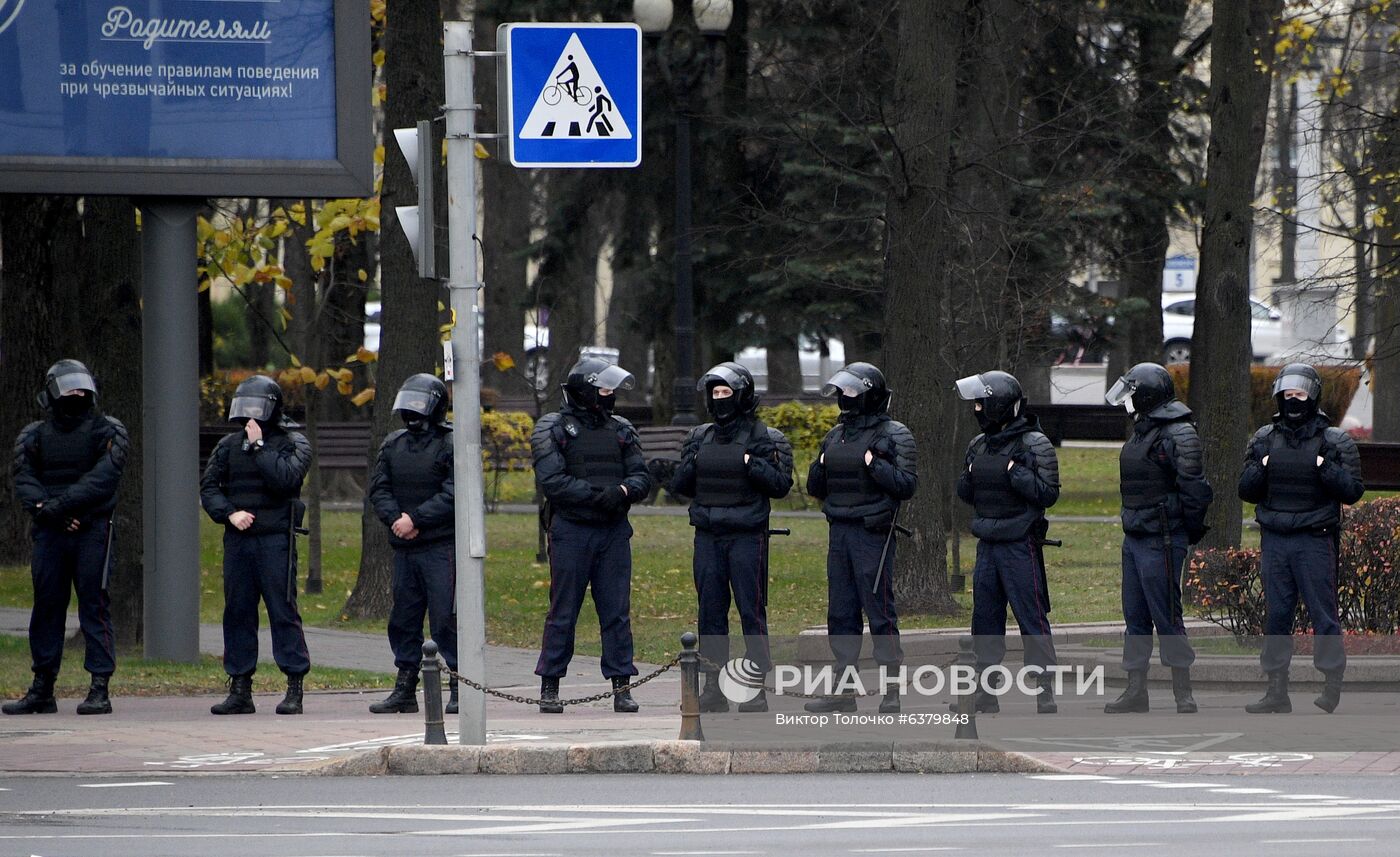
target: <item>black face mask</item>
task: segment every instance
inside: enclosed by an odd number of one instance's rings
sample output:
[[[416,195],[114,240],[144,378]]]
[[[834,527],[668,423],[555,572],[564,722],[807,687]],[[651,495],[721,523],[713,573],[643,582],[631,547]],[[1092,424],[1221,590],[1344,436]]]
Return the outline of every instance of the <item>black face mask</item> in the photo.
[[[415,433],[421,433],[427,430],[429,426],[428,418],[420,414],[404,411],[401,415],[404,424],[408,431]]]
[[[719,424],[726,424],[731,422],[739,416],[739,407],[734,397],[718,399],[710,399],[709,406],[710,413]]]
[[[1311,416],[1314,412],[1313,401],[1309,399],[1284,399],[1281,408],[1281,412],[1285,419],[1294,422],[1301,422]]]
[[[92,409],[92,400],[87,394],[62,396],[53,402],[53,410],[56,416],[67,419],[78,419],[86,415]]]
[[[999,426],[999,421],[991,417],[985,407],[983,409],[974,411],[974,415],[979,426],[984,432],[991,432]]]
[[[605,395],[600,393],[595,395],[597,406],[597,410],[601,413],[607,415],[612,413],[616,403],[616,394]]]
[[[843,394],[838,397],[839,408],[842,414],[857,414],[861,413],[862,396],[848,396]]]

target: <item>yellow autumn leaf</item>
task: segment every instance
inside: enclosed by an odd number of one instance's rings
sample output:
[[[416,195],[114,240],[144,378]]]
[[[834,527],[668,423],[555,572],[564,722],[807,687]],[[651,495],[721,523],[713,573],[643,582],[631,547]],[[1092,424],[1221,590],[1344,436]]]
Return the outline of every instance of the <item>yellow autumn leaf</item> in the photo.
[[[299,369],[302,367],[302,364],[298,357],[295,354],[289,353],[289,359],[293,367]]]
[[[335,373],[337,380],[349,383],[353,380],[354,374],[349,368],[340,368]]]
[[[361,407],[375,398],[375,388],[365,388],[355,395],[351,400],[357,407]]]
[[[382,48],[374,52],[372,56],[373,63],[375,67],[382,67],[385,61],[385,50]]]
[[[329,385],[330,379],[329,372],[323,371],[316,375],[315,385],[318,390],[324,390]]]
[[[355,356],[359,362],[368,364],[377,361],[378,357],[377,353],[361,346],[357,351]]]
[[[505,352],[498,352],[491,358],[496,369],[503,372],[512,369],[516,365],[511,355]]]
[[[490,158],[491,156],[489,152],[483,144],[478,141],[474,143],[474,153],[476,158],[480,160],[485,160]]]
[[[350,395],[352,388],[350,384],[343,381],[337,382],[337,390],[340,395],[345,396]]]
[[[357,270],[357,276],[360,282],[367,282],[369,276],[367,271],[362,268]]]
[[[314,382],[316,380],[317,374],[315,370],[308,366],[300,366],[300,377],[303,383],[309,384]]]

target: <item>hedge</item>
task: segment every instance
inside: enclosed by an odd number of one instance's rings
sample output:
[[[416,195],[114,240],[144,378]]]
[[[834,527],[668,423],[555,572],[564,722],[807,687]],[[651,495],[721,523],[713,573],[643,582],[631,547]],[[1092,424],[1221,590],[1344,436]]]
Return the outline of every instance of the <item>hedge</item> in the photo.
[[[1321,409],[1333,418],[1334,424],[1339,424],[1349,408],[1360,382],[1360,369],[1355,367],[1317,366],[1317,370],[1323,381]],[[1250,386],[1251,426],[1256,427],[1269,423],[1277,411],[1276,402],[1272,394],[1272,388],[1281,366],[1251,365],[1250,370]],[[1173,378],[1179,400],[1188,401],[1190,364],[1173,364],[1167,368]]]

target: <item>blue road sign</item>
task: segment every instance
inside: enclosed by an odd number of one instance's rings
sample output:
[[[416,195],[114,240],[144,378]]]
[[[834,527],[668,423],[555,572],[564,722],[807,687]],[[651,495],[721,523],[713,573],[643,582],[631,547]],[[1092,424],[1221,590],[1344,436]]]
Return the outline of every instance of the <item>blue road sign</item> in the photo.
[[[636,167],[641,161],[641,31],[635,24],[572,24],[538,23],[505,25],[506,75],[510,160],[516,167]]]

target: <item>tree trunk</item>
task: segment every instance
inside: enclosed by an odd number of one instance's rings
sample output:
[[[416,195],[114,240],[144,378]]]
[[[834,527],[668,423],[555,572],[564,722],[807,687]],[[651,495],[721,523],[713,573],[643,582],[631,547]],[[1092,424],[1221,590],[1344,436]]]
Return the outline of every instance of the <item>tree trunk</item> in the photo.
[[[788,332],[784,323],[788,320],[780,316],[769,318],[764,340],[767,368],[767,400],[770,405],[801,394],[803,385],[798,339],[796,335]]]
[[[418,279],[411,251],[394,214],[395,205],[413,205],[417,194],[407,165],[392,138],[384,140],[386,159],[382,189],[380,260],[383,292],[381,342],[375,378],[376,392],[368,464],[372,468],[376,452],[393,425],[392,400],[398,388],[411,374],[433,371],[441,354],[437,332],[437,307],[442,291],[437,282]],[[407,127],[439,113],[443,89],[443,72],[440,52],[442,16],[437,4],[412,0],[389,0],[386,15],[384,74],[387,94],[384,125],[386,139],[395,128]],[[345,614],[357,618],[386,617],[391,604],[392,556],[385,527],[370,513],[364,513],[361,560],[357,582],[345,606]],[[435,198],[446,202],[445,181],[439,181]]]
[[[1241,406],[1250,400],[1249,368],[1251,364],[1249,283],[1255,185],[1264,140],[1276,30],[1283,0],[1216,0],[1213,6],[1209,107],[1211,130],[1207,154],[1207,190],[1202,230],[1201,263],[1193,339],[1190,402],[1200,421],[1207,476],[1216,492],[1207,520],[1212,529],[1202,545],[1209,548],[1240,545],[1242,506],[1235,489],[1246,440],[1251,430],[1248,408]]]
[[[952,610],[947,571],[948,493],[942,488],[962,456],[953,442],[940,442],[957,436],[952,386],[959,370],[950,353],[947,322],[955,295],[950,272],[955,239],[946,205],[950,187],[957,71],[963,30],[966,0],[928,5],[904,0],[898,18],[893,140],[901,169],[894,174],[887,209],[888,247],[885,265],[887,293],[884,333],[886,373],[897,396],[896,416],[904,420],[922,444],[921,479],[925,489],[906,511],[903,521],[915,534],[900,546],[895,572],[896,594],[902,606],[925,610]]]
[[[1373,233],[1376,244],[1377,261],[1376,274],[1372,283],[1374,323],[1372,362],[1373,437],[1376,441],[1400,442],[1400,227],[1400,178],[1400,121],[1400,105],[1392,107],[1380,124],[1376,138],[1374,174],[1387,177],[1375,189],[1378,206],[1388,213],[1378,219]]]

